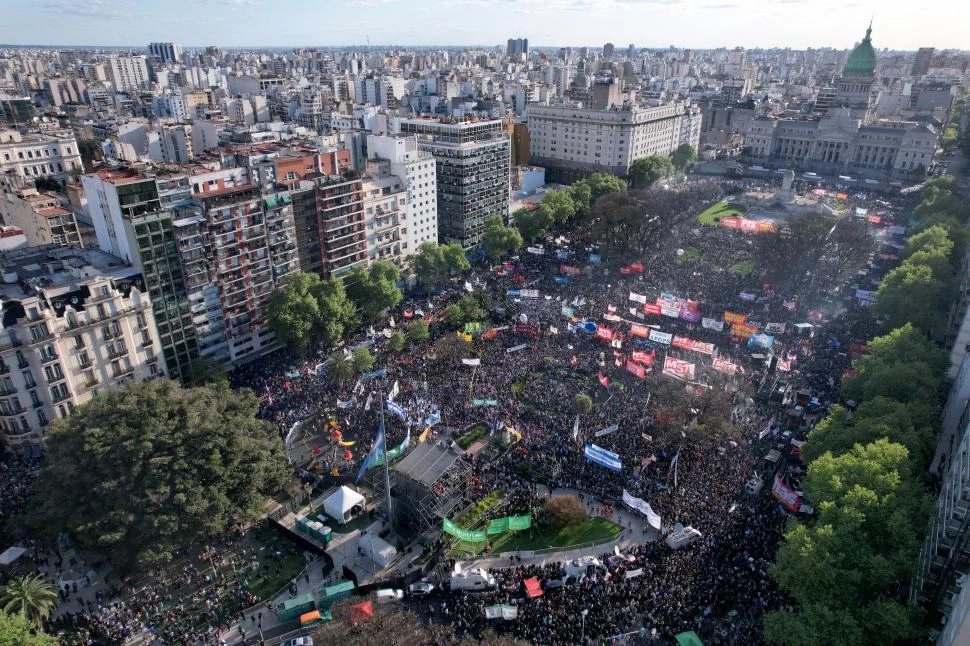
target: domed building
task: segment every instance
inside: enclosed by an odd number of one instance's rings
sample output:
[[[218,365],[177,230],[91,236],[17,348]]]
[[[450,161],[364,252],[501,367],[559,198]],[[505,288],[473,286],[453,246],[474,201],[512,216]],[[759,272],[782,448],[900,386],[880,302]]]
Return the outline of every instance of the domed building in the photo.
[[[876,54],[871,42],[872,25],[870,24],[863,39],[851,52],[843,68],[842,74],[836,85],[836,92],[832,108],[847,108],[852,118],[859,119],[864,123],[871,121],[874,109],[879,97],[879,92],[875,85]]]

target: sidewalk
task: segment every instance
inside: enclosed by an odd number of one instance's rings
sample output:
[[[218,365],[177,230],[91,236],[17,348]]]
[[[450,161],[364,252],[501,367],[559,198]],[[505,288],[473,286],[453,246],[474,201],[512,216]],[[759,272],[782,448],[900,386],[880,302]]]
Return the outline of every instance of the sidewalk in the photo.
[[[621,550],[631,547],[657,541],[660,535],[647,526],[646,519],[641,515],[627,509],[621,505],[613,508],[613,517],[606,517],[625,528],[617,538],[609,542],[587,547],[540,554],[524,555],[516,558],[514,565],[509,558],[499,556],[476,559],[462,564],[465,569],[478,567],[498,569],[527,564],[544,563],[551,561],[566,561],[589,555],[597,555],[613,551],[618,546]],[[538,488],[540,493],[548,493],[552,495],[570,495],[579,496],[582,492],[587,510],[594,506],[602,508],[605,504],[597,500],[591,501],[587,493],[565,488],[558,488],[551,491],[540,484]]]

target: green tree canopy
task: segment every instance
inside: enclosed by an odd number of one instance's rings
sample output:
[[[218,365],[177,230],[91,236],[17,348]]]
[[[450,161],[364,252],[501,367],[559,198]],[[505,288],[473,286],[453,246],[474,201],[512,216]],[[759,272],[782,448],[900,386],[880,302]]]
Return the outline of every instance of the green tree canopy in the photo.
[[[593,402],[590,396],[585,393],[577,393],[574,398],[574,408],[577,413],[583,414],[587,414],[592,410]]]
[[[410,340],[415,343],[420,343],[427,340],[430,335],[428,323],[423,320],[415,320],[407,327],[407,334]]]
[[[928,332],[936,332],[948,298],[946,283],[935,276],[932,266],[909,259],[886,274],[876,291],[877,302],[871,308],[875,314],[886,319],[888,326],[895,328],[909,323]]]
[[[359,347],[352,352],[352,362],[354,370],[357,374],[362,374],[371,370],[374,366],[375,360],[368,348],[364,347]]]
[[[626,190],[626,184],[622,179],[614,175],[606,173],[594,173],[584,180],[583,180],[590,190],[590,208],[600,197],[612,193]]]
[[[353,360],[353,356],[342,350],[338,350],[331,354],[328,361],[330,366],[329,373],[336,381],[346,381],[353,378],[356,373]]]
[[[651,156],[643,158],[637,159],[630,164],[629,171],[632,187],[636,189],[645,189],[650,187],[658,180],[669,175],[672,171],[673,167],[669,158],[665,156]]]
[[[570,191],[564,190],[546,192],[542,200],[542,205],[546,206],[550,209],[554,221],[556,225],[561,226],[565,225],[576,215],[577,209],[576,205],[571,196]]]
[[[524,243],[531,243],[545,233],[535,214],[530,213],[524,209],[518,209],[513,215],[514,221],[514,225],[518,231]]]
[[[688,143],[683,143],[671,154],[671,160],[673,167],[677,170],[682,172],[694,163],[697,158],[696,150]]]
[[[59,602],[59,596],[54,584],[40,574],[33,574],[20,577],[11,580],[0,589],[0,608],[5,613],[21,615],[35,626],[40,626],[51,614]]]
[[[570,197],[576,209],[576,217],[583,217],[588,214],[591,207],[592,199],[592,191],[589,183],[584,179],[573,184],[567,189]]]
[[[452,275],[470,269],[470,264],[460,243],[451,243],[442,245],[431,242],[425,242],[420,245],[417,252],[411,258],[411,267],[421,283],[428,292],[436,289]]]
[[[58,646],[59,642],[56,637],[42,633],[23,615],[15,613],[0,612],[0,646]]]
[[[868,345],[870,353],[852,364],[858,376],[844,381],[841,387],[846,398],[865,401],[881,396],[910,405],[923,406],[938,406],[940,385],[947,362],[947,354],[929,341],[923,332],[907,324],[883,336],[872,339]],[[921,417],[920,422],[925,424],[925,418]]]
[[[405,336],[400,332],[394,332],[388,340],[388,347],[395,353],[400,352],[404,349],[406,342]]]
[[[256,418],[259,403],[251,390],[232,392],[224,382],[185,390],[172,381],[137,383],[103,394],[80,407],[74,415],[53,421],[47,433],[48,460],[39,480],[38,505],[32,516],[36,527],[50,538],[67,530],[87,548],[110,557],[119,571],[128,572],[171,559],[174,550],[188,547],[205,536],[225,531],[236,522],[253,520],[263,513],[267,497],[277,493],[287,474],[282,442],[273,426]]]
[[[487,221],[482,243],[487,257],[493,260],[507,255],[516,253],[523,245],[523,237],[517,229],[503,225],[500,218],[495,217]]]
[[[365,320],[372,321],[376,319],[389,308],[396,307],[404,298],[397,284],[401,278],[397,266],[390,262],[376,259],[368,270],[358,266],[346,275],[344,282],[347,296],[360,310]]]
[[[300,352],[304,352],[316,336],[321,314],[316,292],[319,288],[321,282],[318,275],[306,272],[295,272],[285,277],[281,288],[274,290],[269,299],[269,324],[279,340]]]

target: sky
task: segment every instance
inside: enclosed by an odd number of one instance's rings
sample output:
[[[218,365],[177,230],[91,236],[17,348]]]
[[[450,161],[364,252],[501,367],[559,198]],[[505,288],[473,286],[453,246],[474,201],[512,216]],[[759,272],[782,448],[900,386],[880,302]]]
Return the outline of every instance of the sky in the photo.
[[[142,46],[154,41],[177,42],[189,47],[212,45],[224,47],[270,46],[275,47],[365,45],[444,45],[497,45],[512,37],[527,37],[531,46],[600,46],[609,41],[621,49],[632,43],[639,47],[657,48],[670,46],[702,49],[722,47],[830,47],[848,49],[861,39],[874,12],[873,43],[876,48],[915,50],[919,47],[970,49],[970,16],[964,0],[937,0],[927,5],[911,0],[0,0],[0,43],[15,45],[81,45]]]

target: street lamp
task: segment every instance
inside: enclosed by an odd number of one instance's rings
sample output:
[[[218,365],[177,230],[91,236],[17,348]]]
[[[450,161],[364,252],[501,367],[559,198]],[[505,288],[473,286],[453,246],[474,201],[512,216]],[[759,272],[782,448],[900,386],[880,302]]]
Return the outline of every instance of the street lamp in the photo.
[[[581,627],[581,634],[580,645],[585,644],[585,619],[588,614],[589,610],[585,607],[581,612],[581,618],[582,622]]]

